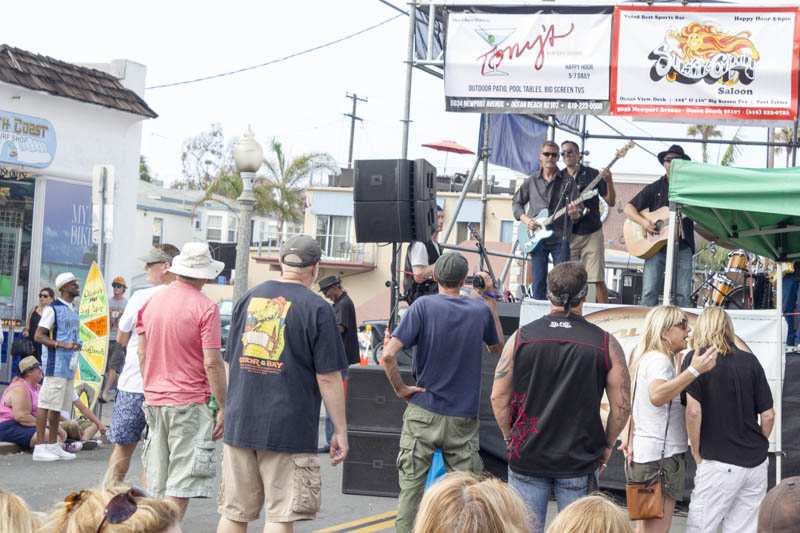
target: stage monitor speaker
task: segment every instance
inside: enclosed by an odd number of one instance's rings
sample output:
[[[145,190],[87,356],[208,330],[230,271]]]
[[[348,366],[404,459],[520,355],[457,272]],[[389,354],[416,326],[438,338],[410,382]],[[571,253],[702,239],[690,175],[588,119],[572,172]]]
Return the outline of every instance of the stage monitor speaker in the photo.
[[[348,429],[363,432],[400,433],[402,429],[403,416],[407,403],[396,395],[385,374],[383,367],[375,366],[353,367],[349,369],[346,400],[346,412]],[[414,381],[409,370],[401,370],[401,377],[406,384],[413,385]]]
[[[342,485],[342,493],[347,494],[392,497],[397,497],[400,491],[397,466],[397,458],[399,451],[400,435],[391,433],[379,433],[348,431],[349,453],[343,464]]]
[[[621,279],[621,290],[619,291],[621,295],[621,303],[627,305],[638,305],[641,299],[643,284],[643,276],[642,272],[634,270],[627,270],[622,272]]]
[[[417,159],[413,161],[413,173],[414,201],[436,200],[436,190],[435,186],[436,176],[436,168],[424,159]]]

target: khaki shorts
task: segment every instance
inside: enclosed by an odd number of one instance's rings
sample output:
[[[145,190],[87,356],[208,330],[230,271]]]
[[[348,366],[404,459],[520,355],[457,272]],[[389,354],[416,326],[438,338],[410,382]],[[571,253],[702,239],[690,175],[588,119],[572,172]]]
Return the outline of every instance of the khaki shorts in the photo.
[[[222,478],[220,485],[219,513],[227,519],[238,522],[250,522],[258,519],[262,507],[266,507],[267,522],[283,523],[314,519],[321,506],[321,479],[319,458],[317,454],[299,453],[298,454],[240,448],[225,444],[223,450]]]
[[[605,281],[604,240],[602,228],[597,231],[588,235],[572,235],[570,242],[570,247],[571,261],[576,261],[581,262],[587,271],[587,279],[588,283],[596,283]]]
[[[665,495],[677,501],[683,500],[685,485],[686,466],[685,455],[681,453],[670,457],[664,458],[663,463],[664,476],[662,488]],[[627,481],[638,482],[643,482],[651,480],[656,476],[659,466],[659,461],[653,461],[644,463],[634,463],[628,468],[627,477]]]
[[[199,498],[212,497],[216,472],[216,451],[212,436],[214,422],[211,411],[205,404],[193,404],[181,406],[152,406],[144,404],[145,420],[148,426],[148,434],[143,446],[142,459],[147,478],[149,492],[156,497]]]
[[[74,389],[74,382],[65,378],[50,376],[45,376],[39,393],[37,407],[40,409],[45,409],[53,411],[65,411],[70,412],[72,409],[72,405]]]

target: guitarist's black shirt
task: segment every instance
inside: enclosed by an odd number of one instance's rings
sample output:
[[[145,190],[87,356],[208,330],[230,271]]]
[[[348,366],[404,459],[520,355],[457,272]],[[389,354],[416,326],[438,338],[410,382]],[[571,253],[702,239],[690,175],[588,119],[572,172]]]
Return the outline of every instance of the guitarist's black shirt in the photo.
[[[599,197],[596,196],[585,201],[583,205],[587,209],[587,213],[580,218],[573,226],[573,233],[577,235],[589,235],[601,229],[602,224],[599,207]],[[575,178],[580,192],[584,192],[587,185],[599,175],[599,171],[591,167],[580,165],[578,172]],[[599,196],[605,196],[608,192],[608,187],[605,180],[601,180],[595,187],[598,191]],[[565,168],[564,172],[568,172]]]
[[[662,176],[661,178],[646,186],[637,194],[631,199],[630,203],[639,211],[646,209],[653,211],[669,205],[668,194],[668,181],[667,176]],[[681,241],[688,245],[693,252],[695,251],[694,230],[693,221],[686,217],[681,217]]]
[[[566,175],[564,170],[558,170],[553,180],[548,183],[542,176],[541,171],[537,175],[526,178],[514,195],[512,202],[513,213],[516,220],[520,220],[521,215],[525,214],[534,219],[543,208],[547,208],[550,215],[564,206],[560,204],[565,188],[570,188],[574,182],[570,177]],[[555,233],[543,242],[554,242],[560,240],[563,232],[563,218],[558,218],[549,228]],[[571,199],[577,196],[573,186],[571,190],[567,189]]]

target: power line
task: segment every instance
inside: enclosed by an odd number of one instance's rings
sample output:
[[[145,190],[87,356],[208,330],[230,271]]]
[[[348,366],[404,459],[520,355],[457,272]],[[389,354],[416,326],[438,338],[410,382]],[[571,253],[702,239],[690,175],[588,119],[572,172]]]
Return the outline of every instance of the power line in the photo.
[[[403,15],[396,15],[387,19],[351,34],[345,36],[305,50],[259,64],[250,66],[235,70],[197,78],[188,80],[146,87],[147,90],[158,89],[183,85],[225,77],[275,64],[319,50],[345,41],[370,31],[386,24]]]

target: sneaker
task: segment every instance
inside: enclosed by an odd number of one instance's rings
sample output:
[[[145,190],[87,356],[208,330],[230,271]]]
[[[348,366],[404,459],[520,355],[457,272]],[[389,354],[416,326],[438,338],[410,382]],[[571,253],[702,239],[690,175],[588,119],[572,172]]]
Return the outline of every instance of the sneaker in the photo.
[[[76,455],[65,450],[58,444],[54,444],[52,449],[53,453],[57,454],[61,460],[72,460],[76,458]]]
[[[67,452],[73,454],[83,449],[83,443],[79,441],[72,441],[64,444],[63,449]]]
[[[52,449],[50,444],[38,444],[34,446],[33,457],[33,461],[38,461],[47,462],[56,461],[62,458]]]

